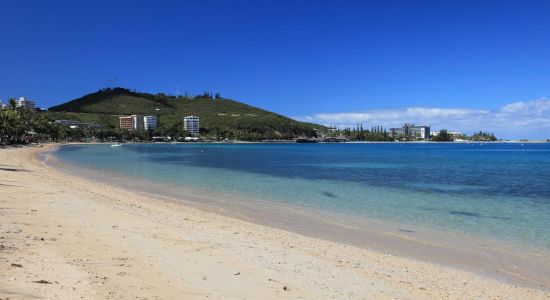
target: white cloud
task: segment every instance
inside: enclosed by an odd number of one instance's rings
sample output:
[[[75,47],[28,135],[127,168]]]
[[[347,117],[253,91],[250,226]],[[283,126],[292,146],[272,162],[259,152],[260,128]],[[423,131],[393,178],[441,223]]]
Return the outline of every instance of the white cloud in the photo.
[[[413,107],[394,109],[377,109],[354,112],[330,113],[321,113],[295,118],[299,120],[327,125],[337,125],[343,127],[352,127],[361,122],[366,129],[371,126],[398,127],[404,123],[425,124],[431,125],[432,129],[440,129],[457,130],[469,134],[480,130],[494,132],[498,137],[515,139],[519,138],[542,139],[550,138],[550,99],[543,98],[536,100],[510,103],[494,110],[481,110],[462,108],[443,108]]]

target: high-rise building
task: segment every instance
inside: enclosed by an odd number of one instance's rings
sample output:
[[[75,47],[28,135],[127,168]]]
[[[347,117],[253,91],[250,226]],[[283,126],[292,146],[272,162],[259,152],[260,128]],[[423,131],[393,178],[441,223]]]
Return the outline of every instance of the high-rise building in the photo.
[[[188,132],[193,135],[199,135],[199,117],[193,116],[185,116],[183,120],[184,129]]]
[[[16,107],[20,107],[32,110],[36,109],[35,108],[35,101],[33,101],[29,100],[24,97],[21,97],[16,100]]]
[[[156,129],[158,124],[158,120],[156,116],[145,116],[144,115],[143,120],[144,129],[148,130],[149,129]]]
[[[139,130],[144,128],[144,121],[143,116],[139,115],[131,115],[133,124],[133,129]]]
[[[429,139],[430,137],[430,126],[422,125],[415,125],[405,124],[410,126],[408,126],[408,134],[416,138],[425,139]]]
[[[410,137],[418,139],[430,139],[430,126],[409,124],[405,123],[401,128],[389,128],[389,136],[396,138],[401,136],[404,137]]]
[[[133,129],[133,124],[132,117],[130,116],[122,116],[124,117],[119,117],[119,125],[120,129],[127,129],[129,130]]]
[[[139,115],[130,115],[132,116],[127,116],[119,117],[119,125],[121,129],[136,130],[144,129],[144,120],[143,116]]]

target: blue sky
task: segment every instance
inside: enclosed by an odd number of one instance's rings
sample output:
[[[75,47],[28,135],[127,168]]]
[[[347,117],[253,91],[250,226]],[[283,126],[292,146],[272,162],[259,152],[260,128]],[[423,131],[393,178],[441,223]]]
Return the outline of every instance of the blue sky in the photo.
[[[18,1],[2,0],[0,4],[0,99],[22,96],[36,99],[40,107],[48,107],[109,86],[121,86],[147,92],[186,93],[197,94],[207,90],[295,118],[333,125],[356,124],[394,126],[403,122],[429,123],[437,129],[446,128],[468,132],[477,129],[492,131],[503,137],[550,138],[550,101],[543,97],[550,96],[550,25],[548,21],[550,1],[227,1]]]

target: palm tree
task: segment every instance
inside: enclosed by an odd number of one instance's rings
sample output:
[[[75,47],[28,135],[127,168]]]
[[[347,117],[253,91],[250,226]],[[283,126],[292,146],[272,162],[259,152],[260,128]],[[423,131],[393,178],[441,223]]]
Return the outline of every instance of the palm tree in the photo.
[[[16,102],[15,98],[10,98],[8,101],[8,106],[9,106],[11,110],[16,110],[17,106],[17,102]]]
[[[0,110],[0,142],[8,141],[9,142],[14,141],[18,138],[18,133],[20,133],[22,128],[22,124],[20,116],[18,112],[13,110]]]

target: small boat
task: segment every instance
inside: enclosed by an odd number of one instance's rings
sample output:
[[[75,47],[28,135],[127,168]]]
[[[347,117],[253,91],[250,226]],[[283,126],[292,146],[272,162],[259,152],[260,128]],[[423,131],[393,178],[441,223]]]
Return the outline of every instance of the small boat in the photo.
[[[117,144],[111,144],[110,148],[111,147],[119,147],[123,145],[119,143],[115,143]]]

